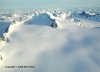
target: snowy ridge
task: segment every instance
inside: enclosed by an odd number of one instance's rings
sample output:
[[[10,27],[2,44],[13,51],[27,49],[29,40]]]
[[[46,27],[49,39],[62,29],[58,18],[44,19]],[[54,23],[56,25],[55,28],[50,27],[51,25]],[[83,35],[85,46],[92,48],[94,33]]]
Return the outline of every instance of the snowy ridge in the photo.
[[[26,72],[24,71],[31,72],[66,72],[100,72],[100,55],[99,57],[100,51],[100,25],[100,14],[96,12],[77,11],[73,11],[53,10],[39,10],[35,11],[14,11],[6,13],[4,12],[0,12],[0,32],[1,38],[6,32],[6,36],[5,40],[1,46],[0,44],[0,71],[3,72]],[[26,69],[24,68],[5,68],[5,66],[33,66],[37,67],[35,69],[31,68]],[[4,22],[4,24],[1,23]]]

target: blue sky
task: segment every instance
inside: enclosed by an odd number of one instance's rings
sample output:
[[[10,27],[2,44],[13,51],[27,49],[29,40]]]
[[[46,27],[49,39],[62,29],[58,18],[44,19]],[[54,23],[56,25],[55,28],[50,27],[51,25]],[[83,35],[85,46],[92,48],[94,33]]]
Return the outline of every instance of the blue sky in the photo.
[[[46,8],[54,8],[69,7],[100,7],[100,0],[0,0],[0,8],[9,9],[31,9]]]

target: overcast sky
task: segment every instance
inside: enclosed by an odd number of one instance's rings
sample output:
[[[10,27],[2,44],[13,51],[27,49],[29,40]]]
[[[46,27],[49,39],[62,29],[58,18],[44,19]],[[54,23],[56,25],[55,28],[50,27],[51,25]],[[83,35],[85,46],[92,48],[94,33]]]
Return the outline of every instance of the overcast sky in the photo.
[[[54,8],[69,7],[100,7],[100,0],[0,0],[0,8],[9,9],[31,9],[46,8]]]

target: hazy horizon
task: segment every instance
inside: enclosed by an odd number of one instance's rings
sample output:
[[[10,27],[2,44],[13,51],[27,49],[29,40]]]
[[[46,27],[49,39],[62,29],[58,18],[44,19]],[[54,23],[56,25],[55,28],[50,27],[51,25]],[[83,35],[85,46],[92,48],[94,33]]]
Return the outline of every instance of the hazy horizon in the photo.
[[[100,3],[99,5],[100,1],[98,0],[93,1],[95,0],[87,0],[89,1],[85,0],[84,1],[78,0],[74,0],[76,1],[70,0],[59,0],[61,1],[55,0],[47,0],[49,1],[45,0],[40,1],[38,0],[9,0],[11,1],[5,0],[1,0],[0,3],[0,9],[9,9],[13,10],[14,9],[40,9],[55,8],[63,8],[68,7],[66,8],[71,8],[76,7],[74,8],[79,7],[100,7]]]

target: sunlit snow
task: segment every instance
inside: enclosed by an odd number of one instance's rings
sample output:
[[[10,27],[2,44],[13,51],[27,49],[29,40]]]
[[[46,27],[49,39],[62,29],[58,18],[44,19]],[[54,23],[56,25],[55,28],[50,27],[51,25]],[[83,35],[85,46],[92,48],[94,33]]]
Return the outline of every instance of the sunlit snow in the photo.
[[[94,10],[91,11],[87,10],[70,10],[64,9],[66,10],[46,9],[48,10],[43,10],[31,11],[33,10],[25,11],[0,11],[0,72],[100,72],[100,11]],[[5,66],[35,66],[35,68],[5,68]]]

